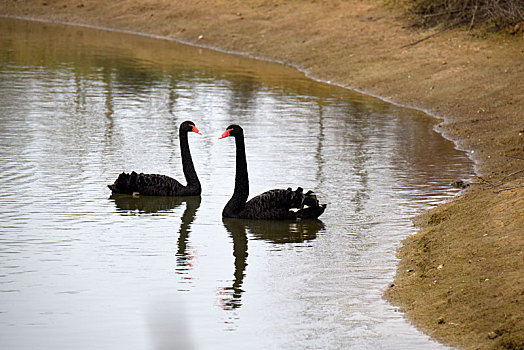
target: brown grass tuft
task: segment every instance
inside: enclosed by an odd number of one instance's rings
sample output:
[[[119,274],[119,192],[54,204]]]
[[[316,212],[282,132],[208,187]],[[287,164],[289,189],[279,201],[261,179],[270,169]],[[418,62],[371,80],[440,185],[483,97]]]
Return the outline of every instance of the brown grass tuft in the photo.
[[[410,4],[410,11],[414,16],[415,24],[430,27],[441,26],[445,28],[457,26],[466,26],[470,29],[476,26],[484,25],[493,30],[499,30],[510,26],[514,26],[518,23],[524,21],[524,1],[520,0],[413,0]]]

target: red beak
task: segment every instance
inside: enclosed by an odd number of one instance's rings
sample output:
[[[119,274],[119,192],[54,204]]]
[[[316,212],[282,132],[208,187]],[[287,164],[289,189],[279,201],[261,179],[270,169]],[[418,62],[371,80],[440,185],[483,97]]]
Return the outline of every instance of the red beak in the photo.
[[[202,135],[202,133],[193,125],[191,125],[192,129],[192,131],[198,134]]]
[[[230,132],[234,129],[227,129],[221,136],[221,137],[218,138],[221,139],[222,139],[230,136]]]

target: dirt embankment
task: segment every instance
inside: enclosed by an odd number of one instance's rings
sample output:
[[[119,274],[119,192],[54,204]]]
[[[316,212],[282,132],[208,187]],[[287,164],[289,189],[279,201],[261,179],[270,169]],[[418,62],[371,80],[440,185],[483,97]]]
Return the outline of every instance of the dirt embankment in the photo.
[[[471,153],[477,163],[479,178],[460,198],[421,215],[416,219],[421,228],[420,232],[406,240],[398,253],[401,258],[396,279],[386,292],[386,298],[401,307],[416,325],[440,341],[466,349],[505,348],[522,349],[524,345],[524,185],[524,39],[523,33],[476,36],[463,30],[450,30],[414,45],[408,45],[436,32],[410,30],[402,11],[384,6],[384,1],[373,0],[319,1],[312,0],[290,1],[259,0],[245,1],[215,0],[195,1],[145,0],[85,0],[0,0],[0,14],[74,22],[151,33],[297,64],[314,76],[349,86],[399,103],[422,108],[435,115],[445,117],[441,131]]]

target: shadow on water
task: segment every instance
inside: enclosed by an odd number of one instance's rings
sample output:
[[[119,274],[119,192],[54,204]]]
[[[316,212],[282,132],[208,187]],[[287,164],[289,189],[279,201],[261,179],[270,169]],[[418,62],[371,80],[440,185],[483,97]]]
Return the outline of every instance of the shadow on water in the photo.
[[[187,206],[193,207],[193,217],[200,204],[200,197],[183,197],[161,196],[135,196],[124,194],[113,194],[108,198],[114,202],[118,212],[123,215],[127,215],[135,213],[140,214],[153,214],[153,213],[170,211],[180,206],[182,203],[187,202]]]
[[[324,223],[317,219],[315,220],[290,221],[284,220],[244,220],[244,224],[255,239],[259,239],[278,244],[287,243],[302,243],[314,240],[317,236],[318,232],[325,229]]]
[[[284,220],[251,220],[223,218],[222,222],[233,240],[233,244],[234,266],[235,266],[233,283],[231,287],[225,287],[222,292],[222,305],[225,310],[231,310],[239,308],[242,305],[241,298],[244,291],[242,287],[247,265],[248,249],[248,240],[247,235],[248,231],[254,238],[276,244],[302,243],[314,240],[317,236],[317,233],[325,229],[324,223],[319,220],[304,220],[300,221]]]

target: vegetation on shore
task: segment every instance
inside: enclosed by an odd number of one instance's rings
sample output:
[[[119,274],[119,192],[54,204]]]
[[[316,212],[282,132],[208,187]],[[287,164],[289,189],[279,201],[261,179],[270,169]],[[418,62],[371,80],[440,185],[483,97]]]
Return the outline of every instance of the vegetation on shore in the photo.
[[[493,30],[498,30],[517,25],[524,20],[524,2],[521,0],[415,0],[406,5],[414,16],[415,23],[426,26],[442,26],[446,28],[465,25],[470,29],[476,26],[484,25]]]

